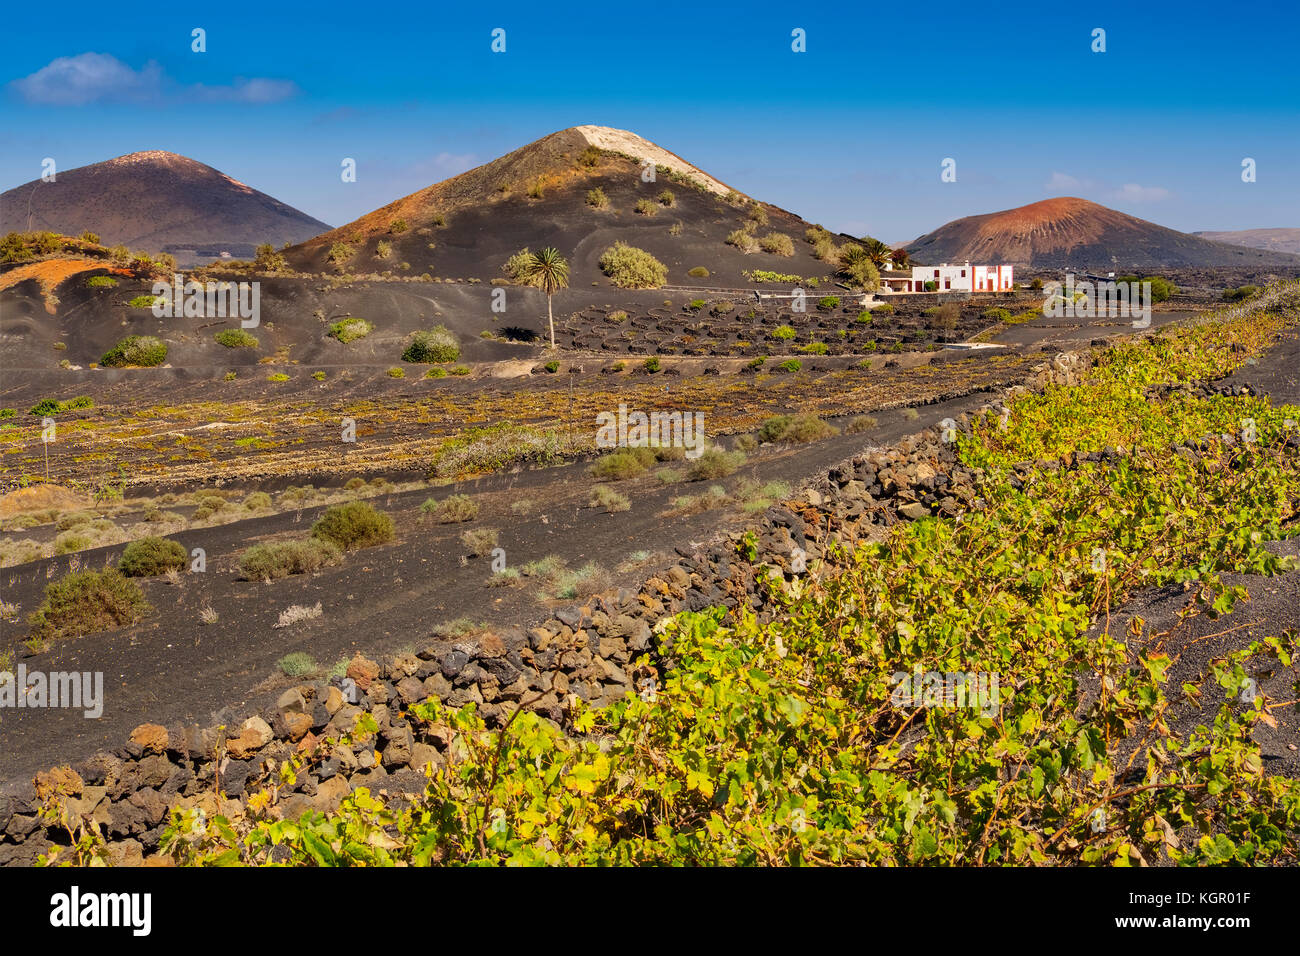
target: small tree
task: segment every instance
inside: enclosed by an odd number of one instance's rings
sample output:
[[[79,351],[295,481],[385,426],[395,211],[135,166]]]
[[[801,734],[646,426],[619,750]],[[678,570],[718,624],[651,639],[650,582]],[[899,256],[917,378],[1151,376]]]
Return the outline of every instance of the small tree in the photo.
[[[277,252],[271,243],[264,243],[257,246],[255,252],[255,265],[258,270],[264,272],[276,272],[284,270],[287,266],[287,262],[284,256]]]
[[[520,265],[517,272],[518,279],[521,283],[541,289],[547,297],[551,347],[556,348],[552,304],[552,296],[557,292],[568,287],[569,277],[569,264],[555,248],[548,247],[537,253],[532,253]]]

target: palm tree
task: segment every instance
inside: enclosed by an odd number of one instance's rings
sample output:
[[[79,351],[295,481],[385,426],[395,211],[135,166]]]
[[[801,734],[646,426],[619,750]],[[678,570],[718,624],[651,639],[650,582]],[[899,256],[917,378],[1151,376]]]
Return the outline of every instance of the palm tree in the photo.
[[[531,253],[518,270],[517,277],[521,283],[541,289],[547,297],[551,348],[556,349],[552,306],[552,296],[557,292],[568,287],[569,277],[569,264],[555,248],[547,248],[538,253]]]
[[[879,271],[872,261],[870,250],[857,243],[847,243],[840,249],[838,274],[846,279],[852,284],[867,291],[874,291],[879,285]]]
[[[868,257],[873,264],[878,268],[883,267],[885,263],[891,256],[891,251],[888,245],[877,239],[871,238],[867,238],[864,242]]]

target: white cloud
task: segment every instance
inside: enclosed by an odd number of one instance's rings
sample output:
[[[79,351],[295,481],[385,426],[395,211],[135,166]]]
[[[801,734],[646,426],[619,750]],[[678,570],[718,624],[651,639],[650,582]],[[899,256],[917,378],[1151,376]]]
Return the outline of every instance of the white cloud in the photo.
[[[1068,174],[1054,171],[1049,180],[1044,187],[1047,190],[1052,192],[1077,190],[1084,186],[1083,182],[1077,178]]]
[[[125,102],[169,98],[185,101],[260,103],[278,102],[294,95],[298,88],[290,81],[260,78],[240,79],[229,85],[176,87],[170,83],[159,65],[151,60],[137,71],[110,54],[85,53],[57,59],[35,72],[10,84],[25,101],[36,105],[77,106],[100,102]]]
[[[1082,196],[1092,195],[1096,199],[1109,203],[1138,203],[1162,201],[1172,196],[1171,191],[1162,187],[1150,186],[1128,183],[1118,187],[1086,178],[1081,178],[1065,173],[1053,171],[1050,178],[1044,185],[1044,191],[1051,193],[1069,192]]]
[[[258,78],[252,79],[239,79],[229,86],[211,86],[197,85],[189,91],[196,98],[207,101],[220,102],[238,102],[254,104],[278,102],[289,98],[296,94],[298,88],[292,81]]]
[[[83,105],[99,101],[155,98],[161,91],[162,69],[152,60],[137,72],[109,54],[85,53],[76,56],[57,58],[38,71],[13,83],[14,87],[28,102],[41,105]]]
[[[1111,194],[1112,201],[1141,203],[1146,202],[1154,202],[1168,199],[1171,195],[1170,191],[1162,187],[1149,187],[1131,183],[1127,183]]]

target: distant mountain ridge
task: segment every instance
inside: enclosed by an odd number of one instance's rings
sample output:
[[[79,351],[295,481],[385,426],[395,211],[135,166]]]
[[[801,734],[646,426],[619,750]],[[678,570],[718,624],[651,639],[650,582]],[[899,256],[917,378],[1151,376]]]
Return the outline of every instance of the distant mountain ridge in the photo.
[[[299,242],[331,228],[326,224],[211,167],[175,153],[155,150],[134,153],[57,173],[54,183],[34,180],[0,194],[0,232],[43,230],[75,235],[87,230],[98,234],[104,244],[123,244],[136,251],[161,252],[198,248],[213,258],[225,250],[237,257],[250,255],[255,244],[267,242],[277,245]]]
[[[1076,197],[1058,197],[1007,210],[954,220],[906,245],[906,249],[917,261],[925,263],[958,262],[1006,263],[1034,268],[1071,268],[1120,271],[1184,267],[1275,266],[1300,269],[1300,256],[1220,243],[1164,227]]]
[[[1300,254],[1300,228],[1263,228],[1231,231],[1198,231],[1191,234],[1211,241],[1292,254]]]

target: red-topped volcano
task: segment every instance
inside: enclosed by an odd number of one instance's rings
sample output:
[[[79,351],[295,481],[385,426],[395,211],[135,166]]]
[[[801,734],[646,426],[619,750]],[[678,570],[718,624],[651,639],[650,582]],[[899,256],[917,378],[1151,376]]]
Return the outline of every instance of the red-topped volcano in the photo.
[[[907,251],[922,263],[973,261],[1007,263],[1035,268],[1067,268],[1116,271],[1191,267],[1276,266],[1300,268],[1299,256],[1214,242],[1158,225],[1077,197],[1058,197],[1007,210],[955,220],[907,244]]]
[[[168,151],[154,150],[133,153],[102,162],[58,172],[54,182],[32,181],[0,194],[0,232],[46,230],[73,236],[87,230],[98,234],[104,244],[123,244],[134,250],[150,252],[207,251],[210,259],[227,250],[235,257],[251,257],[255,244],[267,242],[277,245],[301,241],[329,229],[328,225],[205,164]]]

